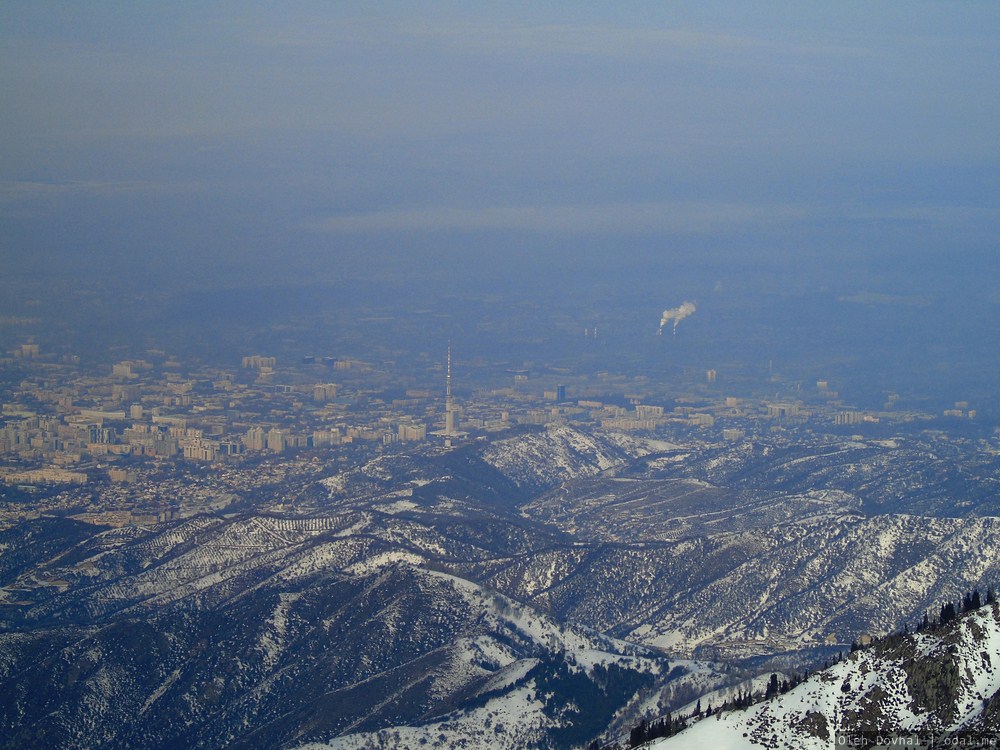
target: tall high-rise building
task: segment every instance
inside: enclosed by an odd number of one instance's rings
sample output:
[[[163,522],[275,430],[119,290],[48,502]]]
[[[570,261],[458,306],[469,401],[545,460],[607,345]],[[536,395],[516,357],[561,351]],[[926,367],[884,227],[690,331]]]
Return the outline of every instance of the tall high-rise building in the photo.
[[[243,439],[244,444],[249,450],[260,451],[265,449],[267,445],[266,431],[260,427],[251,427],[247,432]]]

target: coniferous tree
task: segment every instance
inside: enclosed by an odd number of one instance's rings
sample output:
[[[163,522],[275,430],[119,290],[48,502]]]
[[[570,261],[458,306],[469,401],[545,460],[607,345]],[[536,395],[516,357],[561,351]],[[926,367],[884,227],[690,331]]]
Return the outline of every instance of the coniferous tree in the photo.
[[[771,673],[768,685],[767,686],[765,694],[765,698],[768,699],[778,695],[779,689],[779,683],[777,674]]]
[[[982,606],[980,593],[977,588],[973,590],[971,598],[971,606],[973,610],[978,610]]]
[[[987,591],[986,603],[990,605],[995,604],[997,600],[995,592],[991,584]]]
[[[629,739],[629,746],[634,748],[646,742],[649,738],[647,732],[647,723],[644,718],[638,725],[631,729]]]
[[[649,740],[670,736],[670,730],[669,723],[664,718],[650,723],[647,730],[647,736]]]

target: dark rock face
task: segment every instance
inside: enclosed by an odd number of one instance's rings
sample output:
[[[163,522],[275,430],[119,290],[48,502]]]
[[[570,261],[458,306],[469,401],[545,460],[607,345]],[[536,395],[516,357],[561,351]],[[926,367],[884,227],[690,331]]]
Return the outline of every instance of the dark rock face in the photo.
[[[939,716],[944,725],[953,724],[956,716],[958,697],[962,682],[957,664],[950,653],[946,652],[936,657],[917,658],[905,664],[907,686],[912,697],[911,707],[915,713],[931,712]]]

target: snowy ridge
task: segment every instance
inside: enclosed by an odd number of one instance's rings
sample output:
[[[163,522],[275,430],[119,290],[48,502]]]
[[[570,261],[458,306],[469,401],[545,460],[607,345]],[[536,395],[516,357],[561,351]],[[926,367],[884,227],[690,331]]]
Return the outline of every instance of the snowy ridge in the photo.
[[[553,733],[573,732],[579,717],[569,697],[581,685],[605,702],[594,726],[586,726],[587,740],[599,735],[618,710],[627,708],[637,690],[666,678],[666,663],[649,651],[574,625],[557,623],[541,611],[439,568],[464,560],[494,561],[498,549],[509,555],[535,539],[525,527],[481,517],[459,522],[351,511],[328,516],[281,518],[266,515],[194,519],[136,535],[94,535],[33,577],[66,578],[68,586],[37,588],[44,597],[17,611],[30,617],[68,623],[50,648],[48,631],[40,628],[32,637],[0,636],[0,658],[7,667],[5,686],[42,685],[35,698],[12,688],[0,695],[0,711],[17,711],[45,722],[53,747],[106,745],[111,750],[129,747],[228,746],[239,736],[248,748],[333,741],[372,743],[399,732],[435,742],[445,733],[452,745],[481,735],[485,721],[490,727],[484,747],[520,747],[547,744]],[[628,687],[606,693],[609,676]],[[49,704],[60,707],[58,722],[47,719]],[[26,722],[25,735],[41,730]]]
[[[880,635],[919,620],[924,612],[973,588],[1000,579],[1000,518],[933,518],[899,514],[869,517],[846,513],[833,518],[813,517],[789,525],[694,537],[671,543],[644,545],[567,545],[524,555],[490,571],[489,585],[517,599],[529,601],[576,622],[666,650],[675,657],[717,659],[822,647],[829,639],[842,647],[864,634]],[[617,525],[627,529],[627,519]]]
[[[666,664],[643,648],[577,627],[561,625],[529,607],[487,590],[472,582],[447,573],[422,569],[405,560],[394,562],[423,582],[426,590],[446,588],[465,601],[478,624],[494,635],[456,638],[450,652],[447,669],[435,677],[430,692],[443,696],[452,695],[481,678],[469,708],[460,709],[441,719],[424,724],[403,724],[380,730],[352,732],[325,742],[304,744],[299,750],[384,750],[407,747],[490,749],[508,750],[549,746],[548,732],[564,728],[567,722],[549,701],[544,701],[530,675],[540,664],[540,658],[523,656],[529,652],[551,660],[554,653],[567,656],[580,674],[592,673],[597,665],[613,665],[663,680]],[[572,702],[572,695],[562,696],[556,703]]]
[[[969,589],[1000,580],[1000,518],[988,515],[995,487],[993,463],[943,461],[935,438],[868,441],[817,438],[782,444],[780,436],[722,445],[687,439],[682,446],[555,426],[441,450],[424,446],[386,454],[322,481],[300,492],[291,516],[282,490],[237,514],[189,518],[151,527],[104,531],[62,519],[39,519],[0,539],[7,631],[0,635],[0,715],[27,746],[130,748],[292,747],[312,742],[384,749],[403,746],[572,747],[619,736],[641,719],[725,699],[724,689],[761,672],[801,668],[864,635],[891,632]],[[995,655],[972,652],[951,664],[938,633],[911,638],[911,653],[900,661],[884,648],[863,652],[867,671],[850,675],[850,688],[868,692],[852,704],[839,671],[795,718],[808,735],[852,711],[888,717],[992,727]],[[942,675],[950,710],[903,675]],[[736,738],[763,742],[777,733],[777,716],[742,726]],[[660,659],[641,644],[660,646],[682,661]]]
[[[300,746],[297,750],[367,750],[399,748],[434,748],[440,750],[519,750],[538,746],[544,739],[546,729],[557,728],[558,722],[544,713],[544,702],[538,700],[533,683],[528,683],[502,696],[490,699],[485,705],[442,721],[420,726],[398,726],[377,731],[357,733],[339,737],[327,743],[311,743]]]
[[[545,487],[580,476],[593,476],[620,464],[642,451],[642,443],[624,440],[619,438],[612,440],[598,433],[589,434],[564,426],[555,426],[536,433],[529,433],[491,443],[482,454],[483,459],[521,487]],[[623,444],[634,452],[627,452]]]
[[[534,642],[562,652],[579,654],[583,662],[591,665],[612,659],[617,660],[624,657],[641,668],[656,669],[655,662],[650,660],[654,653],[641,647],[595,632],[589,632],[581,627],[561,625],[535,610],[500,594],[488,592],[476,584],[449,574],[427,570],[428,575],[450,581],[457,591],[474,607],[484,609],[487,617],[499,626],[514,630]]]
[[[965,732],[975,737],[1000,729],[1000,608],[993,604],[968,614],[939,630],[889,638],[873,647],[852,653],[848,659],[816,674],[784,695],[717,718],[706,718],[679,735],[657,742],[653,747],[668,750],[711,747],[721,750],[762,747],[830,748],[836,737],[872,733],[906,736],[939,737]]]

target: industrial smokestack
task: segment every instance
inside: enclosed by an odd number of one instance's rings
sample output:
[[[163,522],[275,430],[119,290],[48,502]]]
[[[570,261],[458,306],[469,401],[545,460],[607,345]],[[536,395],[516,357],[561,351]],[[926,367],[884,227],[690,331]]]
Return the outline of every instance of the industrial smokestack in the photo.
[[[694,313],[697,310],[695,304],[686,300],[680,306],[670,309],[664,311],[661,318],[658,335],[662,335],[662,331],[669,321],[673,321],[673,332],[675,336],[677,328],[680,321]]]

